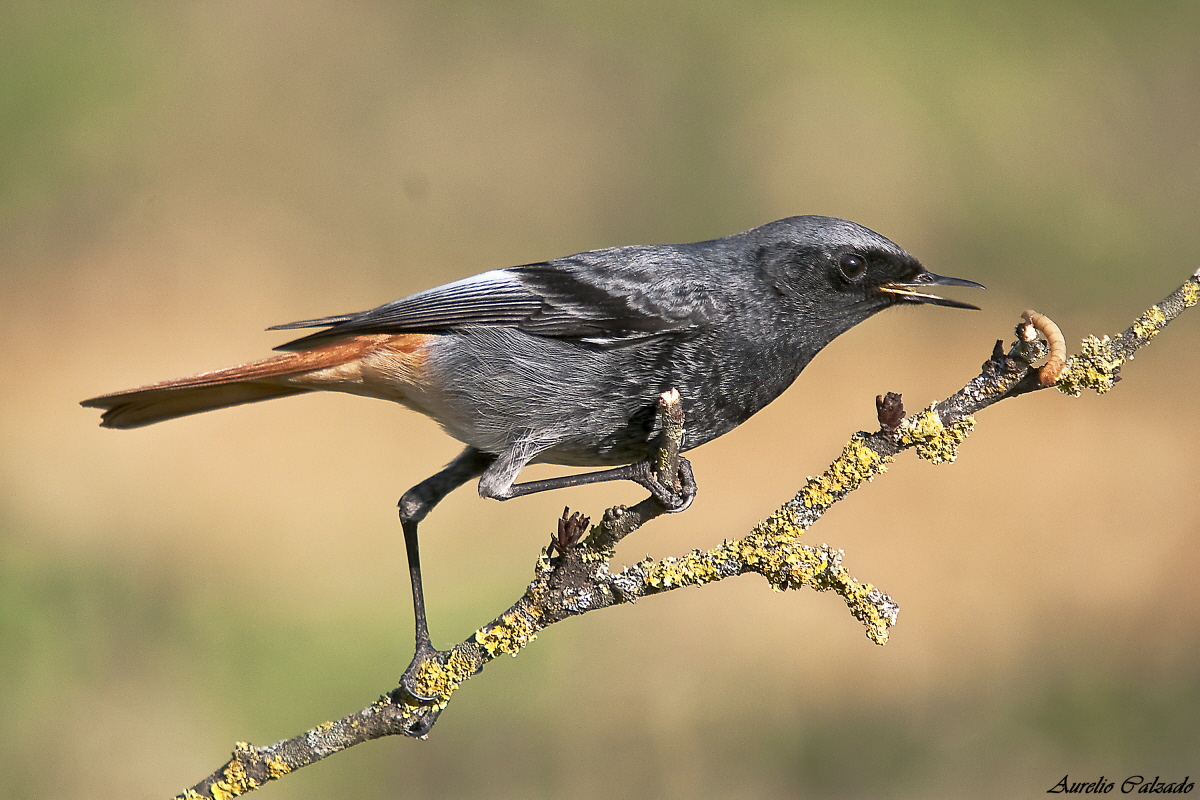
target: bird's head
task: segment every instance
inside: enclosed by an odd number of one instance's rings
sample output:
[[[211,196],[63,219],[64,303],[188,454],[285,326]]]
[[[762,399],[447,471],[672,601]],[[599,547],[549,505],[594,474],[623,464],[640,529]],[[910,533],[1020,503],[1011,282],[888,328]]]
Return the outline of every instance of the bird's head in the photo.
[[[932,288],[944,286],[985,287],[973,281],[936,275],[925,269],[918,260],[890,240],[856,223],[828,217],[802,216],[775,221],[745,234],[753,238],[756,263],[770,286],[781,295],[785,305],[801,315],[810,328],[826,329],[830,339],[887,307],[904,304],[926,304],[978,310],[978,306],[933,294]]]

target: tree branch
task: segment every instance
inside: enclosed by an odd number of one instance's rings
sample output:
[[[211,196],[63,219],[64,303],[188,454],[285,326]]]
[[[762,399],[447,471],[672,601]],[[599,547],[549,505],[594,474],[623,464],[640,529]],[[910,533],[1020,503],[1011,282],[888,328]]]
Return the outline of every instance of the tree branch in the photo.
[[[648,558],[614,573],[609,570],[617,542],[668,509],[652,496],[632,507],[613,506],[580,542],[588,520],[564,511],[556,536],[536,561],[534,578],[520,600],[436,661],[428,662],[416,678],[419,690],[433,700],[420,700],[397,687],[360,711],[269,746],[257,747],[239,741],[229,762],[207,778],[176,797],[180,800],[227,800],[357,744],[392,734],[425,738],[459,685],[501,654],[515,655],[545,627],[573,616],[688,586],[699,586],[746,573],[760,573],[775,590],[809,588],[840,594],[873,642],[885,644],[900,607],[879,589],[855,580],[842,566],[843,551],[826,546],[801,545],[800,536],[830,508],[865,482],[886,471],[899,452],[910,449],[933,463],[954,461],[958,447],[974,427],[974,414],[999,401],[1053,386],[1074,397],[1087,387],[1104,394],[1119,380],[1119,368],[1184,310],[1200,303],[1200,269],[1178,289],[1149,310],[1117,338],[1086,336],[1078,354],[1067,359],[1059,374],[1057,362],[1049,372],[1032,367],[1049,349],[1037,336],[1042,332],[1059,351],[1057,326],[1042,315],[1028,311],[1008,352],[999,341],[978,375],[955,394],[906,419],[898,394],[877,398],[880,430],[856,433],[824,474],[808,480],[798,493],[743,538],[725,542],[714,549],[658,560]],[[684,424],[678,392],[668,392],[659,400],[660,438],[654,463],[657,476],[666,485],[677,481]]]

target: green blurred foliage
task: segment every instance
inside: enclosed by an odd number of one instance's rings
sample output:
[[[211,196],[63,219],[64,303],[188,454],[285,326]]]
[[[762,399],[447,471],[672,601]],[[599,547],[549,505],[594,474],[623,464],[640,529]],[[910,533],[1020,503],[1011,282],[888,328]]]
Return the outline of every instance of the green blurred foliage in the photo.
[[[103,191],[137,155],[138,142],[129,134],[138,121],[133,96],[155,83],[163,66],[152,52],[151,33],[134,9],[123,3],[50,4],[17,2],[5,5],[5,23],[0,29],[0,219],[12,225],[21,213],[48,212],[74,194]],[[60,226],[69,233],[72,221],[59,219]]]
[[[847,703],[798,715],[767,697],[733,694],[727,685],[621,702],[615,676],[582,665],[583,683],[563,680],[584,641],[571,633],[548,632],[515,663],[496,663],[485,677],[465,686],[429,743],[376,741],[328,760],[263,791],[289,797],[377,797],[399,792],[445,797],[725,797],[847,797],[1014,796],[1050,786],[1066,771],[1078,776],[1171,775],[1200,753],[1200,680],[1193,651],[1151,675],[1129,649],[1111,647],[1111,629],[1067,640],[1078,658],[1035,660],[1028,672],[995,685],[976,681],[924,691],[901,706]],[[178,731],[195,724],[261,740],[314,725],[319,714],[338,716],[370,701],[363,691],[387,686],[404,654],[385,608],[304,616],[166,584],[163,573],[100,559],[30,551],[8,545],[0,555],[0,675],[10,690],[0,697],[3,797],[57,797],[89,784],[118,785],[124,772],[170,775],[182,765],[217,766],[220,743]],[[113,696],[113,707],[72,718],[96,694]],[[170,698],[169,715],[148,707],[142,694]],[[131,797],[151,790],[143,777],[133,779]],[[1056,649],[1049,642],[1030,658]],[[163,752],[172,745],[196,752]]]
[[[389,266],[404,262],[405,219],[456,182],[453,158],[521,183],[542,181],[547,201],[569,203],[565,232],[542,231],[515,208],[494,207],[521,187],[503,187],[439,215],[486,234],[517,222],[547,242],[527,259],[585,246],[712,237],[791,213],[817,212],[854,217],[884,230],[927,256],[996,283],[1020,283],[1090,304],[1125,292],[1149,273],[1164,277],[1198,245],[1192,213],[1200,197],[1196,148],[1199,8],[1191,2],[1116,3],[938,2],[903,5],[858,0],[850,3],[649,4],[543,3],[357,4],[346,14],[316,2],[284,9],[268,3],[165,8],[127,3],[18,3],[0,38],[0,191],[7,217],[35,202],[48,215],[58,206],[77,212],[92,198],[109,215],[154,196],[204,189],[289,205],[320,226],[345,228],[376,245]],[[435,139],[446,133],[455,138],[468,152],[440,152]],[[64,213],[53,233],[70,236],[81,219]],[[559,186],[549,173],[562,167],[578,180]],[[545,156],[503,149],[523,140]],[[1079,273],[1098,279],[1079,286]]]

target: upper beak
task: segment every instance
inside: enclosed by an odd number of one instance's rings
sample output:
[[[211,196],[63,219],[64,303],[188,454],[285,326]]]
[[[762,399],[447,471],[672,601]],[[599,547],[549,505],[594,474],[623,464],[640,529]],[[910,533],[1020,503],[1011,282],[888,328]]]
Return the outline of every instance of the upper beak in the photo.
[[[896,295],[903,299],[913,302],[974,310],[980,310],[978,306],[930,294],[921,290],[929,286],[963,286],[984,289],[983,285],[970,280],[940,276],[922,270],[911,282],[885,284],[879,287],[879,291]]]

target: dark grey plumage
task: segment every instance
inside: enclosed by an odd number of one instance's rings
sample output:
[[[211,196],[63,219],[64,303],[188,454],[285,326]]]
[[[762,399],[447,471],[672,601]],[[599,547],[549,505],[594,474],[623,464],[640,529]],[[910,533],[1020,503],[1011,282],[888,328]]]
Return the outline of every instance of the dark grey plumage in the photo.
[[[880,287],[959,281],[936,278],[893,242],[855,223],[826,217],[806,216],[784,219],[725,238],[690,244],[609,248],[486,273],[425,291],[365,312],[292,323],[276,328],[330,327],[277,348],[294,351],[350,334],[440,332],[427,346],[426,379],[436,417],[451,435],[479,450],[500,456],[481,481],[481,492],[504,491],[529,460],[574,465],[614,465],[645,458],[653,432],[655,398],[670,387],[681,391],[687,418],[686,448],[696,447],[735,428],[783,392],[825,344],[885,307],[907,301],[962,305],[916,292],[888,291]],[[846,269],[844,258],[859,258],[862,272]]]
[[[277,348],[286,352],[264,360],[86,400],[83,405],[103,409],[103,426],[134,428],[204,411],[311,391],[340,391],[397,401],[432,417],[468,447],[447,467],[406,492],[399,503],[414,599],[416,655],[400,681],[408,692],[421,697],[415,676],[436,653],[428,637],[418,551],[417,525],[446,494],[478,475],[480,494],[499,499],[601,480],[633,480],[650,490],[668,511],[688,508],[697,489],[686,459],[680,459],[678,481],[663,481],[647,467],[660,393],[678,389],[686,412],[685,448],[694,448],[735,428],[782,393],[820,350],[840,334],[891,304],[921,303],[974,308],[927,293],[929,285],[979,285],[933,275],[894,243],[857,224],[824,216],[786,218],[730,237],[691,244],[611,248],[485,273],[364,311],[290,323],[275,329],[326,328]],[[573,465],[627,465],[615,469],[516,484],[521,468],[534,461]]]

